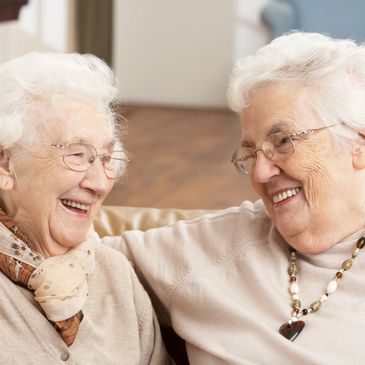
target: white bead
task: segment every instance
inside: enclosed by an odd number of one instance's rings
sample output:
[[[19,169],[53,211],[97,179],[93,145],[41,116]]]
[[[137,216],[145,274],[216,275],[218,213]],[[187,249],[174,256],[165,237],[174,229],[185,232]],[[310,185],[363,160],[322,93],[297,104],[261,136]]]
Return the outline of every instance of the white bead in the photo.
[[[296,282],[292,282],[290,285],[289,290],[291,294],[298,294],[299,292],[299,287],[297,283]]]
[[[337,288],[337,281],[335,280],[333,280],[329,282],[327,286],[327,293],[331,294],[335,292]]]
[[[299,299],[299,295],[297,294],[293,294],[292,297],[293,300],[298,300]]]
[[[322,302],[326,302],[328,298],[328,296],[324,294],[324,296],[323,294],[320,300]]]
[[[291,321],[294,322],[298,321],[298,318],[293,316],[292,318],[291,316]]]

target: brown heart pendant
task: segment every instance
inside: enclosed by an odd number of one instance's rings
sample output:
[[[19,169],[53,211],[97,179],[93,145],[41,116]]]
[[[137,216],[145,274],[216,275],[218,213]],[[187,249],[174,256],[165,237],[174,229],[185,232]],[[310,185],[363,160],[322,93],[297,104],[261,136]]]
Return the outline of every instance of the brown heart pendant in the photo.
[[[286,322],[281,326],[279,330],[280,334],[286,338],[291,341],[294,341],[299,334],[300,334],[303,329],[305,325],[304,321],[298,321],[300,320],[290,323]]]

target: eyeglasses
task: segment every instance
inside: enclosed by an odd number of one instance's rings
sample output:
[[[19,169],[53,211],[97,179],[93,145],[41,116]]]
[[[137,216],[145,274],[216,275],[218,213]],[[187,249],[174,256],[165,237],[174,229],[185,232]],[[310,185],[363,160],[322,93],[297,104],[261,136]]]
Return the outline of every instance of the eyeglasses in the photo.
[[[340,125],[338,124],[331,125],[319,128],[312,128],[301,132],[290,134],[286,132],[277,132],[265,138],[260,147],[254,148],[241,146],[233,153],[231,161],[235,166],[240,175],[248,175],[251,171],[257,156],[257,152],[261,150],[268,159],[275,162],[280,162],[295,151],[295,142],[298,140],[302,140],[315,132],[321,131],[325,129]]]
[[[103,164],[105,173],[108,178],[113,179],[120,177],[124,172],[125,166],[129,159],[125,151],[114,151],[110,154],[98,154],[96,148],[92,145],[81,143],[72,143],[64,145],[56,144],[52,144],[51,146],[61,150],[64,164],[72,171],[83,172],[88,171],[92,164],[99,158]]]

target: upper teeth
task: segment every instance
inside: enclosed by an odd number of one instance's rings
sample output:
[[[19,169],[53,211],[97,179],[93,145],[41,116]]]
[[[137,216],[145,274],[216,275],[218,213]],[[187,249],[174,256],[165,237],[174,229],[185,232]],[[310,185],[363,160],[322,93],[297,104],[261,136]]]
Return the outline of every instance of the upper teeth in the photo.
[[[289,189],[287,190],[274,195],[273,195],[272,199],[274,203],[278,203],[286,199],[295,195],[299,192],[300,189],[298,188],[292,188],[294,189]]]
[[[66,200],[62,200],[62,202],[65,206],[66,205],[77,208],[83,210],[88,211],[89,209],[89,205],[87,205],[80,203],[72,201]]]

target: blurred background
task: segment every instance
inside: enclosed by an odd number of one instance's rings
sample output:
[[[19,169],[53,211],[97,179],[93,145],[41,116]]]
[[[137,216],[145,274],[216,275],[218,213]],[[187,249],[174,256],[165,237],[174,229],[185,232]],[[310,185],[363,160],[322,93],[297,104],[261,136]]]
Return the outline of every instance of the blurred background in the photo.
[[[105,60],[113,68],[120,86],[120,111],[128,121],[128,134],[126,145],[132,157],[127,178],[115,186],[105,204],[116,205],[217,209],[239,204],[244,199],[257,199],[246,179],[237,175],[230,161],[231,154],[240,141],[239,117],[229,111],[225,95],[230,73],[236,60],[252,53],[273,38],[291,29],[300,29],[325,32],[335,36],[351,37],[360,41],[365,31],[362,19],[365,12],[365,0],[240,0],[0,0],[0,63],[32,50],[50,50],[58,52],[71,52],[92,53]]]

